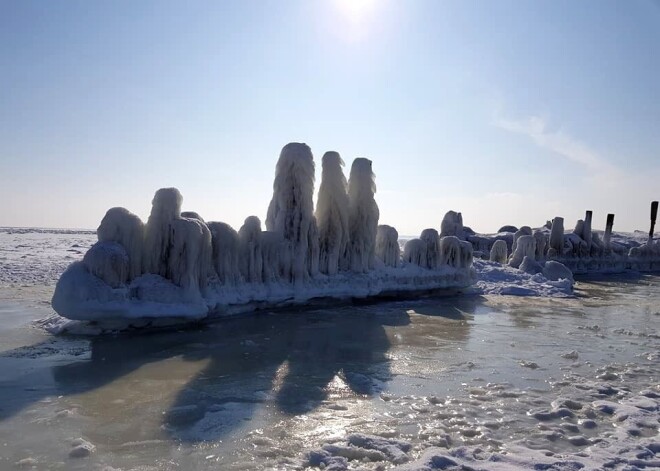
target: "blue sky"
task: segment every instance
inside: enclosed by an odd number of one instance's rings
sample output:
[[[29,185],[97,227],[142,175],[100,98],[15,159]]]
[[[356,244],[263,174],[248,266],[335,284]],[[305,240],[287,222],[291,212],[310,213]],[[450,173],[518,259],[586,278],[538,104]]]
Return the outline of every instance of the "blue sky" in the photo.
[[[340,151],[349,168],[354,157],[371,157],[377,178],[381,223],[395,225],[401,234],[415,234],[427,227],[438,227],[446,210],[462,211],[465,224],[485,233],[505,224],[538,226],[555,216],[564,216],[568,227],[588,209],[594,210],[595,228],[603,227],[607,212],[616,212],[615,230],[647,229],[649,201],[660,198],[660,3],[653,1],[420,1],[369,0],[168,2],[164,1],[60,2],[0,0],[0,199],[0,226],[97,227],[107,208],[123,205],[146,220],[156,188],[178,186],[184,197],[184,209],[239,227],[249,214],[264,218],[271,195],[275,163],[283,144],[304,141],[313,149],[320,179],[320,157],[328,150]]]

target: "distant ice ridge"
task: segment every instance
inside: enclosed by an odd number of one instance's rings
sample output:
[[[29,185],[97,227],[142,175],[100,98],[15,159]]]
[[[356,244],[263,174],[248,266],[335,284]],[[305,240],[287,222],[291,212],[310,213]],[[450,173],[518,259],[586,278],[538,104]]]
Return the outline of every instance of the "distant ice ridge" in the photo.
[[[355,158],[347,181],[342,172],[343,161],[337,152],[327,152],[323,159],[323,174],[316,213],[313,204],[314,182],[314,162],[311,150],[306,144],[290,143],[283,148],[277,163],[272,199],[268,209],[265,232],[257,216],[249,216],[238,232],[223,222],[206,222],[195,212],[181,212],[183,197],[176,188],[162,188],[154,195],[151,213],[146,224],[123,207],[108,210],[97,232],[98,242],[92,246],[81,261],[72,263],[58,280],[52,302],[53,307],[61,316],[77,320],[160,318],[198,319],[259,309],[302,304],[318,298],[345,299],[463,289],[473,285],[477,277],[472,265],[472,245],[456,237],[460,213],[452,213],[454,224],[442,223],[443,231],[452,232],[443,237],[434,229],[426,229],[413,244],[417,246],[414,256],[404,250],[402,261],[395,228],[379,224],[379,209],[375,200],[376,185],[371,160]]]

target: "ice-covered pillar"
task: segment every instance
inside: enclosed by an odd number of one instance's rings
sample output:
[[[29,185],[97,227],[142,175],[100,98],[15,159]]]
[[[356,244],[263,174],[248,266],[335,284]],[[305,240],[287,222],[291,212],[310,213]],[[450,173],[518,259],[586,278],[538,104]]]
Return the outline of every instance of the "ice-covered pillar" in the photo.
[[[288,276],[290,280],[299,283],[303,281],[318,270],[318,260],[312,260],[313,257],[318,257],[319,249],[318,231],[314,214],[313,196],[314,188],[314,163],[311,150],[305,143],[288,143],[282,150],[276,166],[276,172],[273,187],[273,196],[268,209],[266,225],[268,231],[278,232],[290,243],[290,253],[291,261]]]
[[[611,247],[610,241],[613,227],[614,219],[615,215],[611,213],[607,215],[605,232],[603,240],[604,244],[604,248],[609,251]]]
[[[319,268],[322,273],[332,275],[337,273],[340,265],[340,258],[344,256],[349,236],[349,205],[347,191],[347,181],[342,170],[344,163],[339,154],[331,151],[325,153],[322,159],[322,174],[315,214],[319,232],[320,258]]]
[[[592,245],[592,222],[593,212],[587,209],[584,221],[583,232],[582,238],[587,244],[587,249],[590,253]]]
[[[650,228],[648,241],[648,245],[652,244],[655,225],[657,219],[658,207],[658,201],[653,201],[651,204],[651,224]]]
[[[550,237],[550,249],[553,249],[555,252],[554,256],[561,256],[563,252],[564,226],[564,219],[561,217],[555,217],[552,222],[552,225]]]
[[[347,258],[351,271],[366,273],[374,267],[376,238],[379,215],[379,210],[374,197],[376,191],[375,176],[372,170],[372,161],[365,158],[356,158],[352,165],[348,185],[349,207],[349,242],[347,248]]]
[[[152,202],[152,207],[150,215],[145,226],[145,236],[142,261],[145,273],[157,274],[167,278],[168,271],[168,260],[172,234],[171,227],[174,220],[180,218],[181,208],[183,198],[177,188],[161,188],[156,192]]]
[[[445,214],[441,223],[441,228],[440,237],[455,236],[463,240],[465,236],[462,215],[461,213],[450,210]]]

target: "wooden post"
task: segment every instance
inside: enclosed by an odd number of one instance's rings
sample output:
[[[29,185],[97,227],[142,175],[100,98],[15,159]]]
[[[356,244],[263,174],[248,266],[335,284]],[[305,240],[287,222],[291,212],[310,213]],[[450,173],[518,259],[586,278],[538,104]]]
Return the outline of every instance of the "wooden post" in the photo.
[[[658,207],[658,201],[653,201],[651,204],[651,223],[648,242],[650,246],[651,242],[652,243],[655,225],[657,219]]]
[[[593,212],[587,209],[584,221],[583,230],[583,238],[587,244],[587,249],[590,253],[592,245],[592,222]]]
[[[614,221],[614,217],[615,215],[611,213],[607,215],[606,226],[606,228],[604,237],[604,241],[605,249],[609,250],[611,247],[610,242],[613,225]]]

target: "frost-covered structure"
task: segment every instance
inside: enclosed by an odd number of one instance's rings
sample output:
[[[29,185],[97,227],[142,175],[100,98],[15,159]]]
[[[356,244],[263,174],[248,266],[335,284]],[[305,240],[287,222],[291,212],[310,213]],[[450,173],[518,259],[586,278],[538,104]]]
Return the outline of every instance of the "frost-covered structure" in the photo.
[[[437,269],[440,265],[440,252],[439,241],[440,239],[437,230],[430,228],[422,231],[420,238],[422,240],[426,243],[427,250],[426,251],[426,260],[425,267],[431,269]]]
[[[379,209],[375,200],[376,187],[375,182],[375,176],[372,170],[372,161],[365,158],[357,158],[353,162],[348,183],[349,209],[349,239],[346,258],[351,271],[358,273],[366,273],[374,268],[376,237],[379,215]]]
[[[521,235],[517,240],[514,251],[509,260],[509,265],[515,268],[519,267],[525,257],[528,257],[533,260],[535,259],[536,249],[536,239],[531,235]]]
[[[123,246],[118,243],[109,241],[95,243],[85,254],[82,262],[90,273],[106,283],[113,288],[119,288],[127,282],[130,270],[129,257]]]
[[[152,201],[152,209],[145,228],[145,236],[143,256],[143,273],[151,273],[166,277],[168,272],[168,260],[172,234],[171,228],[172,222],[180,216],[183,198],[177,188],[162,188],[157,191]]]
[[[173,220],[171,224],[170,246],[167,257],[167,271],[166,278],[182,288],[188,298],[198,298],[205,293],[212,265],[212,250],[211,235],[207,225],[197,219],[190,219],[181,217]]]
[[[317,224],[314,216],[313,197],[315,174],[315,168],[311,150],[305,143],[290,143],[283,148],[276,166],[275,180],[273,186],[273,196],[268,209],[266,223],[266,230],[279,233],[290,243],[290,272],[286,274],[288,279],[297,283],[301,283],[318,272],[318,260],[312,259],[319,256],[319,245]]]
[[[254,216],[249,216],[245,221],[243,225],[238,231],[239,241],[239,265],[242,277],[246,282],[253,283],[258,283],[263,281],[263,267],[262,234],[261,223],[258,217]]]
[[[404,246],[403,259],[406,263],[412,264],[421,267],[427,267],[427,246],[426,241],[416,238],[407,241]]]
[[[493,244],[491,250],[490,248],[489,260],[497,263],[504,264],[507,262],[508,255],[507,250],[507,243],[503,240],[496,240]]]
[[[142,274],[142,263],[144,240],[144,225],[140,218],[124,208],[118,207],[108,209],[97,230],[98,242],[115,242],[124,248],[129,261],[128,275],[128,279],[131,280]]]
[[[461,239],[465,239],[465,234],[463,224],[462,213],[451,210],[445,214],[441,223],[441,228],[440,237],[451,236],[455,236]]]
[[[382,261],[385,266],[397,268],[400,264],[401,254],[398,240],[399,236],[397,231],[395,228],[388,225],[379,225],[377,229],[376,244],[375,253],[376,251],[376,257]]]
[[[315,215],[318,227],[319,237],[319,270],[323,273],[331,275],[338,273],[341,260],[345,255],[349,237],[349,203],[347,191],[347,181],[342,170],[344,163],[340,156],[337,152],[326,152],[322,159],[322,175]]]
[[[323,159],[323,174],[316,213],[312,201],[314,190],[314,164],[311,150],[304,144],[292,143],[283,148],[276,167],[273,196],[268,208],[265,232],[257,216],[248,217],[238,232],[224,222],[207,222],[195,211],[181,212],[183,197],[175,187],[156,190],[147,224],[123,208],[113,208],[107,212],[98,229],[98,241],[85,255],[82,261],[73,263],[58,280],[52,303],[57,312],[72,319],[97,320],[112,318],[150,319],[159,317],[192,319],[233,314],[258,309],[303,304],[314,299],[346,299],[376,296],[398,296],[402,293],[423,293],[467,287],[475,282],[472,244],[453,235],[440,238],[436,229],[426,229],[418,240],[409,241],[402,257],[396,228],[378,224],[379,211],[375,198],[375,179],[370,159],[358,158],[353,163],[348,183],[343,175],[341,157],[335,152],[327,152]],[[460,212],[453,219],[463,231]]]
[[[241,279],[239,264],[239,239],[238,232],[229,225],[222,222],[209,222],[207,225],[210,231],[212,239],[212,263],[218,278],[223,284],[228,284],[232,285],[238,283]]]

